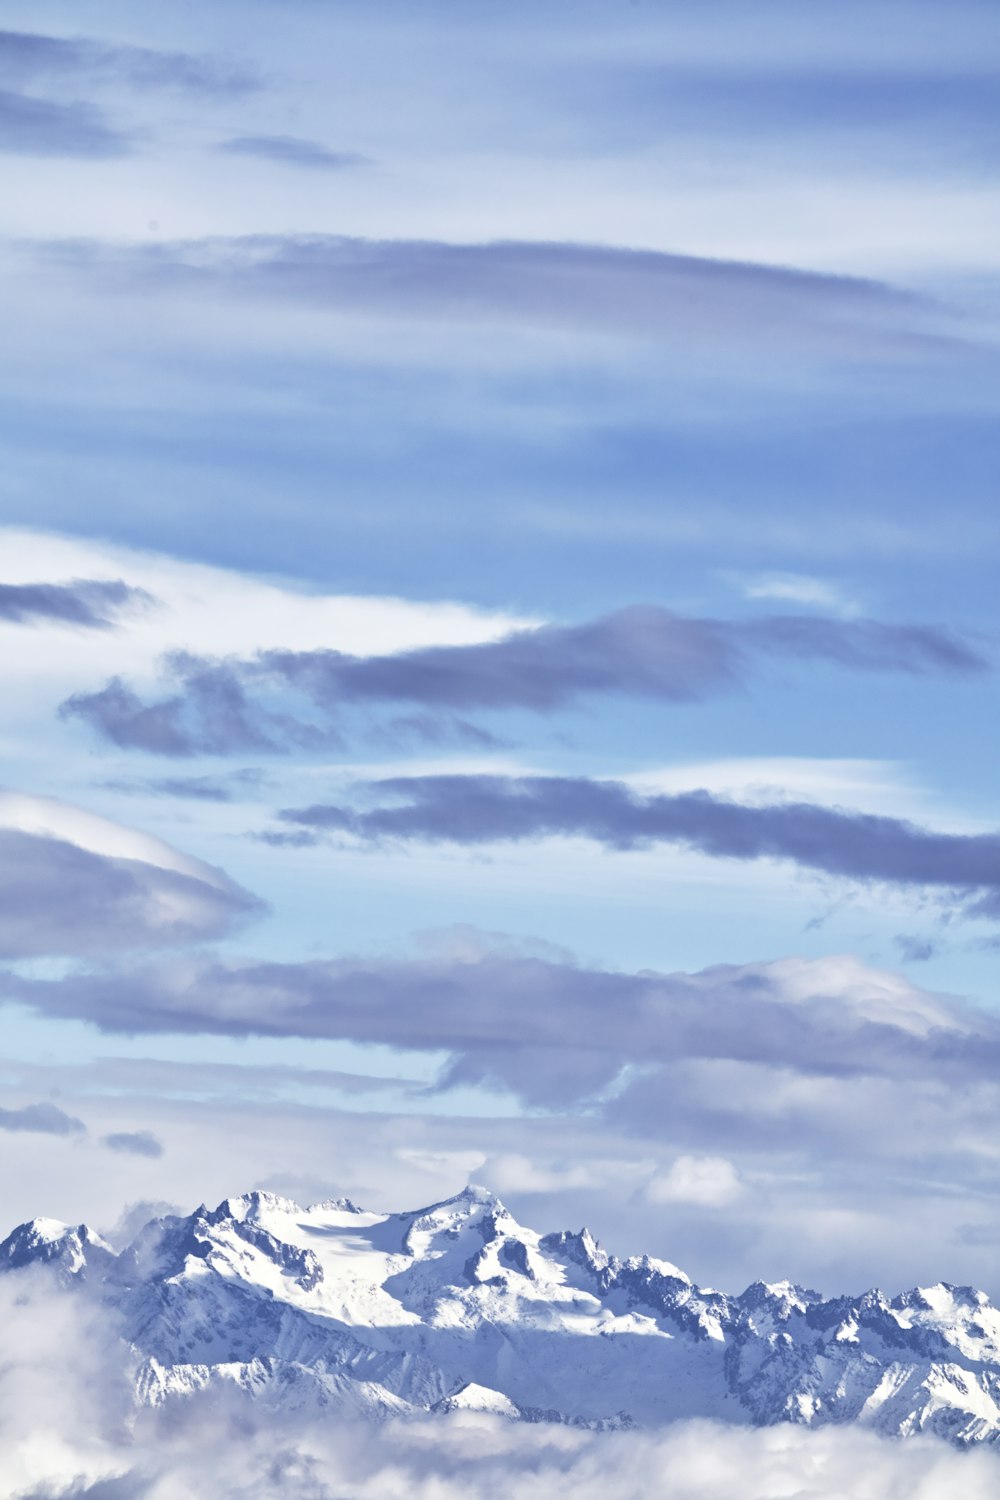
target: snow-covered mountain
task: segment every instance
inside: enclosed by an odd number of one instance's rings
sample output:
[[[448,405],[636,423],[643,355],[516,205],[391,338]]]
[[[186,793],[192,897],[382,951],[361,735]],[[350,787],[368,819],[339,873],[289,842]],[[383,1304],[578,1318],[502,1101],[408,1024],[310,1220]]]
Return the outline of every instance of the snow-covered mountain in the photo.
[[[121,1321],[139,1405],[160,1406],[220,1390],[242,1391],[256,1403],[300,1411],[345,1410],[376,1417],[464,1409],[599,1428],[657,1424],[687,1416],[711,1417],[740,1425],[855,1423],[895,1436],[930,1430],[959,1444],[1000,1441],[1000,1315],[982,1292],[941,1284],[888,1299],[879,1291],[828,1300],[790,1283],[754,1284],[737,1297],[698,1287],[676,1266],[647,1256],[622,1260],[607,1255],[587,1232],[540,1235],[518,1224],[496,1196],[473,1187],[444,1202],[408,1214],[369,1213],[343,1199],[305,1207],[259,1191],[183,1217],[154,1218],[120,1254],[87,1228],[40,1218],[17,1228],[0,1247],[0,1268],[11,1273],[43,1262],[66,1288],[97,1298]]]

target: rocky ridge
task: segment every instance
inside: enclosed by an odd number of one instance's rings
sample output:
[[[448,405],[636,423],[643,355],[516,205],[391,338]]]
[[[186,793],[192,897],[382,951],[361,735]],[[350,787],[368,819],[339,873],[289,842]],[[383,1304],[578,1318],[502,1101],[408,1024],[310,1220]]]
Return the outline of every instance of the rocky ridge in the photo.
[[[14,1274],[41,1264],[68,1291],[99,1299],[128,1347],[137,1407],[162,1407],[224,1390],[282,1410],[352,1412],[376,1419],[427,1412],[482,1411],[514,1420],[563,1422],[597,1429],[655,1425],[692,1415],[749,1425],[852,1423],[897,1436],[930,1431],[956,1444],[1000,1443],[1000,1315],[981,1291],[941,1284],[889,1298],[879,1291],[830,1299],[790,1283],[755,1283],[738,1296],[698,1287],[676,1265],[646,1256],[621,1259],[608,1255],[587,1232],[539,1234],[523,1226],[488,1192],[470,1187],[452,1199],[410,1213],[370,1213],[343,1199],[305,1207],[259,1191],[180,1217],[155,1218],[120,1252],[87,1228],[40,1218],[18,1227],[0,1246],[0,1270]]]

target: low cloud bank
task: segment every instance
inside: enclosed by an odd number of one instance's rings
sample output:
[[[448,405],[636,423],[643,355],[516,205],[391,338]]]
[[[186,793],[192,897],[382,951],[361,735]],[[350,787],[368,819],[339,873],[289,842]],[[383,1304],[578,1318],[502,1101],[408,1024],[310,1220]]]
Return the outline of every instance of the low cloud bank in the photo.
[[[893,1444],[853,1430],[740,1429],[702,1422],[682,1423],[658,1433],[594,1434],[473,1414],[366,1427],[329,1418],[319,1423],[255,1411],[249,1402],[193,1401],[169,1414],[145,1413],[127,1441],[121,1429],[120,1372],[99,1365],[92,1349],[75,1359],[86,1316],[64,1329],[61,1347],[49,1327],[39,1353],[20,1313],[13,1335],[21,1344],[2,1381],[10,1399],[0,1431],[0,1500],[205,1500],[418,1500],[581,1500],[780,1500],[955,1500],[994,1500],[1000,1478],[1000,1460],[991,1452],[963,1454],[921,1437]],[[49,1362],[55,1378],[47,1390],[41,1380]]]
[[[590,1433],[560,1426],[518,1424],[474,1412],[373,1426],[329,1416],[313,1421],[235,1394],[196,1396],[171,1407],[144,1411],[132,1424],[129,1361],[110,1314],[83,1295],[62,1295],[52,1274],[41,1268],[0,1279],[0,1500],[257,1500],[509,1500],[685,1500],[860,1500],[994,1500],[1000,1480],[1000,1457],[989,1451],[960,1452],[920,1436],[894,1443],[851,1428],[804,1429],[790,1424],[766,1429],[735,1428],[709,1422],[682,1422],[657,1432]]]

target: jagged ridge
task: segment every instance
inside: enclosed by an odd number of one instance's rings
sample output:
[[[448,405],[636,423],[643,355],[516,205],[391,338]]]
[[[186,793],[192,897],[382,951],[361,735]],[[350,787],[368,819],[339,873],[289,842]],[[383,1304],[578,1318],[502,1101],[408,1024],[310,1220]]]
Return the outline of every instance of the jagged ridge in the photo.
[[[15,1272],[37,1264],[105,1304],[133,1353],[136,1403],[155,1406],[229,1388],[256,1402],[300,1410],[345,1409],[379,1419],[422,1411],[484,1410],[516,1420],[564,1422],[598,1428],[656,1424],[689,1415],[753,1424],[853,1422],[899,1436],[928,1430],[959,1444],[1000,1443],[1000,1316],[981,1291],[941,1285],[888,1298],[878,1291],[831,1299],[789,1283],[755,1283],[738,1297],[700,1288],[674,1265],[645,1256],[621,1260],[604,1252],[587,1231],[541,1235],[518,1224],[495,1195],[472,1187],[453,1198],[409,1214],[367,1213],[346,1199],[305,1207],[259,1191],[183,1217],[155,1218],[119,1253],[87,1228],[40,1219],[18,1227],[0,1247],[0,1269]]]

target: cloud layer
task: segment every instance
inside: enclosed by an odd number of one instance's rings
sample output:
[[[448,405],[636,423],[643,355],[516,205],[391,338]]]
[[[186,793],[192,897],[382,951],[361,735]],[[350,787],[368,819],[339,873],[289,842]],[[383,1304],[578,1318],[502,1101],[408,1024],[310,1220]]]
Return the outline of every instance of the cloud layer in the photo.
[[[289,963],[182,959],[47,979],[6,978],[7,993],[51,1016],[86,1019],[108,1032],[166,1032],[340,1039],[451,1054],[444,1085],[482,1081],[510,1089],[532,1104],[577,1105],[611,1087],[624,1069],[692,1059],[772,1066],[815,1077],[993,1079],[1000,1057],[1000,1024],[984,1012],[925,994],[896,978],[848,960],[792,961],[709,969],[700,974],[625,973],[580,967],[570,962],[487,946],[472,957]]]
[[[757,356],[781,349],[867,359],[934,358],[950,352],[948,343],[933,330],[928,303],[878,280],[741,261],[569,241],[503,240],[480,243],[350,237],[330,234],[260,234],[138,245],[78,240],[35,245],[38,257],[148,292],[181,290],[262,297],[338,312],[461,324],[517,325],[654,340],[697,338],[702,346],[745,347],[766,332],[766,345],[757,344]]]
[[[543,1423],[531,1425],[473,1413],[382,1425],[375,1441],[370,1427],[344,1420],[261,1414],[237,1395],[196,1397],[166,1412],[146,1411],[130,1431],[125,1425],[125,1366],[106,1321],[82,1297],[58,1298],[48,1278],[20,1276],[0,1293],[9,1353],[0,1377],[4,1405],[0,1431],[5,1453],[0,1500],[180,1500],[275,1500],[334,1500],[347,1494],[359,1500],[497,1500],[514,1493],[526,1500],[632,1500],[637,1495],[670,1495],[672,1500],[717,1500],[737,1493],[746,1500],[793,1496],[800,1500],[941,1500],[993,1500],[999,1463],[989,1451],[964,1454],[919,1435],[895,1445],[851,1429],[806,1430],[790,1424],[758,1431],[708,1422],[682,1422],[659,1433],[589,1433]]]

